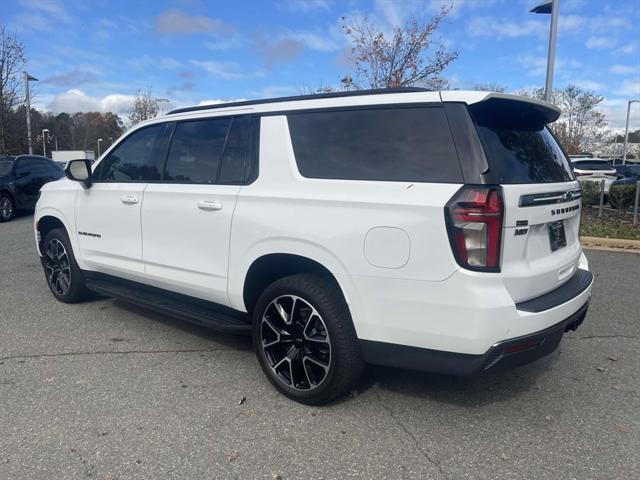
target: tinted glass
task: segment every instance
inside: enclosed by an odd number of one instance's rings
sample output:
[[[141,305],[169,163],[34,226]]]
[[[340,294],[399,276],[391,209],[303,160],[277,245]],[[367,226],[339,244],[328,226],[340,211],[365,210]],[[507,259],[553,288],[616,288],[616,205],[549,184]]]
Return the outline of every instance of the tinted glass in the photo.
[[[99,164],[94,173],[94,181],[103,182],[141,182],[159,180],[160,176],[155,160],[163,153],[166,137],[164,133],[167,127],[164,123],[144,128],[130,135],[120,144]]]
[[[46,175],[48,174],[47,167],[44,161],[40,159],[33,158],[29,160],[30,169],[32,173],[33,174],[42,175]]]
[[[55,162],[49,161],[44,161],[46,169],[47,169],[47,173],[52,176],[60,176],[64,174],[64,170],[57,164]]]
[[[478,129],[490,167],[490,173],[496,183],[512,184],[566,182],[573,179],[570,167],[561,149],[553,137],[545,127],[535,131],[495,128],[479,126]]]
[[[23,157],[23,158],[18,159],[16,162],[15,173],[18,174],[22,173],[29,172],[29,167],[28,158]]]
[[[576,161],[572,162],[573,168],[584,170],[614,170],[614,167],[607,162],[590,161],[586,160],[587,161]]]
[[[249,117],[238,117],[233,119],[230,131],[225,145],[220,176],[219,183],[241,183],[248,177],[247,172],[249,159],[251,120]]]
[[[212,184],[216,181],[227,134],[231,120],[227,118],[216,118],[203,120],[180,122],[176,124],[162,181],[180,183],[197,183]]]
[[[53,161],[46,163],[48,164],[48,168],[53,172],[63,172],[63,168],[57,163]]]
[[[4,160],[0,159],[0,177],[4,176],[8,176],[11,172],[12,166],[13,166],[13,162],[8,160]]]
[[[443,109],[439,107],[408,107],[295,113],[287,116],[297,164],[301,174],[305,177],[335,179],[421,182],[462,182],[462,175],[451,135]]]

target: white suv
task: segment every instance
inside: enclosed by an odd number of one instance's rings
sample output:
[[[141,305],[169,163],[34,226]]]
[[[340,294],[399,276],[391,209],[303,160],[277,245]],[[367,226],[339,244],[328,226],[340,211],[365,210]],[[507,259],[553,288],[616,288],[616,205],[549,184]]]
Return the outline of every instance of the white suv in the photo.
[[[565,330],[577,328],[586,315],[593,279],[579,243],[580,191],[566,157],[545,125],[558,119],[559,111],[551,105],[530,99],[494,93],[404,89],[305,96],[180,109],[136,126],[106,151],[93,167],[85,159],[69,162],[65,179],[43,187],[35,216],[36,239],[49,287],[58,300],[76,303],[92,291],[127,300],[225,332],[251,332],[260,364],[274,387],[291,398],[309,404],[322,404],[353,388],[366,363],[464,375],[528,363],[555,350]]]

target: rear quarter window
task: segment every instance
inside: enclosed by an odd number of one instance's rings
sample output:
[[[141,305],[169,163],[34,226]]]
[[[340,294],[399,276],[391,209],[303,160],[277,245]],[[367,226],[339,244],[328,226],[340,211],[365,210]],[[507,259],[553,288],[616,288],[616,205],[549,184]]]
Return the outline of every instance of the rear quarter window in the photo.
[[[439,107],[419,106],[421,107],[371,108],[352,110],[335,110],[293,113],[287,115],[293,148],[299,171],[304,177],[313,178],[353,180],[426,182],[462,183],[462,175],[454,144],[443,108]]]
[[[554,137],[545,125],[539,121],[539,117],[529,112],[530,106],[523,102],[512,102],[504,108],[487,108],[481,105],[470,110],[483,146],[489,167],[486,177],[490,183],[511,184],[550,183],[573,181],[574,177],[566,155]]]

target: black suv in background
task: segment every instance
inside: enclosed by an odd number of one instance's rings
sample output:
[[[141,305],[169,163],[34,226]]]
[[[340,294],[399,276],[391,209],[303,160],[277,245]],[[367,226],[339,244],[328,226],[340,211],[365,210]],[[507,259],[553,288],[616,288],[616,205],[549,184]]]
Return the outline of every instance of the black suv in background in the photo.
[[[5,222],[11,220],[17,210],[29,210],[34,208],[38,198],[38,192],[44,184],[58,179],[64,176],[64,170],[58,165],[46,157],[33,155],[14,156],[0,157],[0,222]]]

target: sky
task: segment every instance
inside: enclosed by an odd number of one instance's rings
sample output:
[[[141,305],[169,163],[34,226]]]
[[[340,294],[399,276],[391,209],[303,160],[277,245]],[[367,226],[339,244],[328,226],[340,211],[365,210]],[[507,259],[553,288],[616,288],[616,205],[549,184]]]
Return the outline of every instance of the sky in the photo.
[[[28,73],[40,79],[36,87],[35,107],[53,112],[113,111],[126,117],[136,92],[151,89],[154,97],[167,99],[162,109],[222,101],[295,95],[328,85],[339,86],[339,79],[350,72],[350,46],[341,28],[341,18],[355,13],[366,14],[386,33],[413,15],[426,20],[436,14],[443,4],[452,4],[452,9],[436,36],[438,41],[459,52],[459,57],[443,73],[451,88],[466,89],[480,83],[498,83],[510,90],[544,87],[550,16],[528,13],[540,0],[174,0],[3,0],[0,21],[19,36],[26,46]],[[627,99],[640,98],[640,0],[561,0],[554,85],[561,88],[571,83],[592,90],[605,98],[602,107],[614,131],[624,127]],[[631,129],[640,128],[640,104],[634,104]]]

